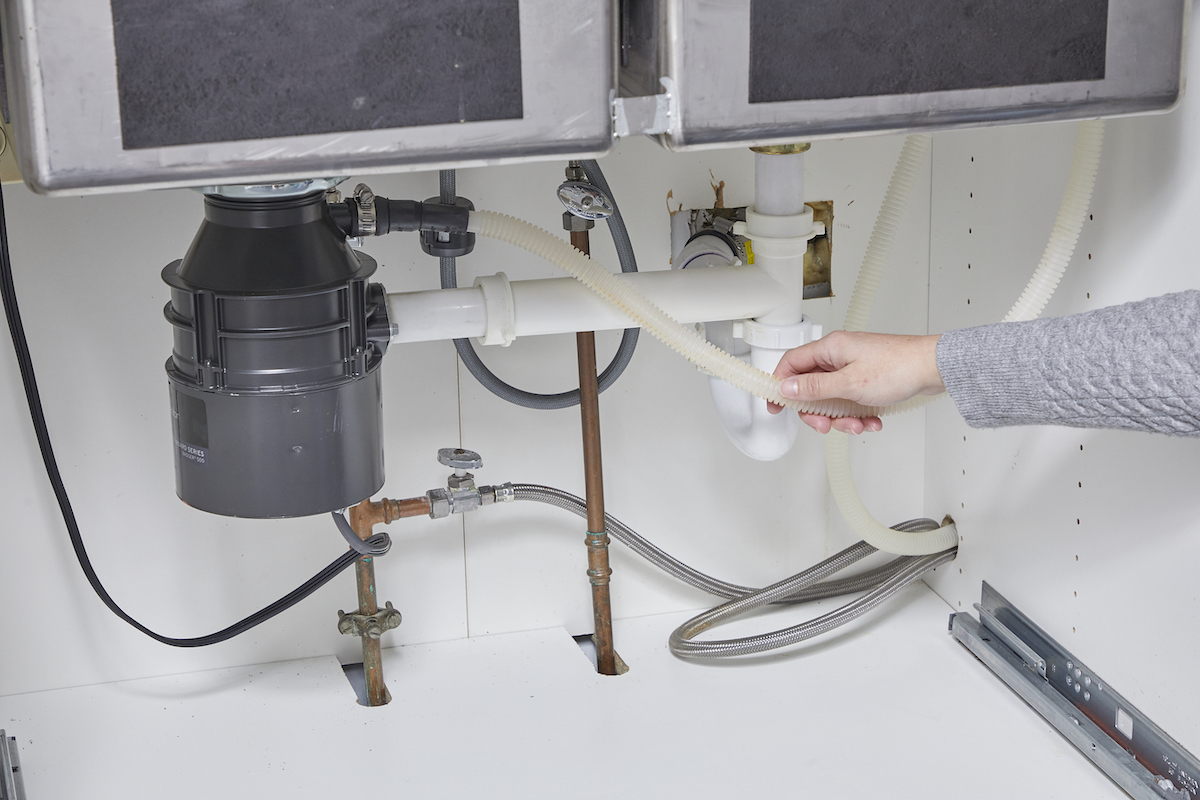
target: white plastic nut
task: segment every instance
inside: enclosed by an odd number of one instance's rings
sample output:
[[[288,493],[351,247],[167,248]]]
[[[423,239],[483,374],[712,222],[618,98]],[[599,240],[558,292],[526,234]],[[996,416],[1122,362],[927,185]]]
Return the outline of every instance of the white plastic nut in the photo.
[[[800,214],[784,216],[776,216],[757,213],[751,206],[746,209],[746,221],[734,223],[734,232],[756,241],[760,238],[785,239],[801,238],[806,241],[816,235],[813,218],[813,209],[806,205]]]
[[[774,325],[761,323],[754,320],[746,320],[735,324],[735,335],[738,335],[740,327],[740,337],[750,346],[780,350],[788,350],[819,339],[822,334],[822,325],[813,323],[807,316],[798,323],[790,325]]]

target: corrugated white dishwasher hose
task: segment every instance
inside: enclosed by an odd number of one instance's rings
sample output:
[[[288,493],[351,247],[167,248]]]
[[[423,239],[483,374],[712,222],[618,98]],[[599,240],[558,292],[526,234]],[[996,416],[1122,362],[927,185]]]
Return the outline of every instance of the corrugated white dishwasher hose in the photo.
[[[919,399],[888,407],[868,407],[844,400],[804,402],[781,397],[779,380],[712,345],[692,327],[682,325],[603,266],[545,230],[511,216],[488,211],[472,211],[468,230],[518,246],[561,267],[604,299],[620,308],[637,324],[702,369],[753,395],[793,410],[833,417],[893,415],[919,406]],[[1080,122],[1068,185],[1050,241],[1034,275],[1006,320],[1031,319],[1041,312],[1061,278],[1078,239],[1094,183],[1103,136],[1103,122]],[[844,435],[830,433],[827,442],[831,488],[840,508],[858,535],[878,549],[902,555],[921,555],[939,552],[955,545],[958,537],[952,525],[926,533],[898,533],[872,519],[853,486]],[[908,137],[878,220],[847,316],[847,324],[864,325],[911,186],[928,146],[929,134]]]
[[[1039,316],[1059,284],[1073,254],[1090,204],[1103,143],[1104,124],[1102,120],[1079,122],[1068,181],[1052,233],[1036,270],[1003,322],[1032,320]],[[832,430],[826,436],[826,467],[830,488],[839,509],[856,534],[882,551],[902,555],[921,555],[943,551],[957,544],[958,536],[953,523],[922,533],[900,533],[880,523],[869,513],[856,490],[850,464],[848,435]],[[912,182],[929,146],[929,134],[920,134],[907,137],[875,225],[847,312],[844,330],[860,331],[866,328],[882,274]],[[915,409],[935,398],[919,396],[887,408],[893,414]]]

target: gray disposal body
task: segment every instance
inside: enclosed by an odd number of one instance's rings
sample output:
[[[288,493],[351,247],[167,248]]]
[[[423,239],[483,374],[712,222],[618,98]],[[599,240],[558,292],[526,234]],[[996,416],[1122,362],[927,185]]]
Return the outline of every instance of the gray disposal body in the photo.
[[[178,497],[195,508],[229,517],[276,518],[313,515],[353,505],[379,491],[384,480],[380,362],[387,343],[383,287],[366,282],[377,266],[370,257],[354,252],[331,217],[321,192],[296,198],[253,200],[205,197],[205,219],[184,259],[169,264],[161,273],[172,294],[164,313],[174,328],[174,349],[166,367],[170,385]]]

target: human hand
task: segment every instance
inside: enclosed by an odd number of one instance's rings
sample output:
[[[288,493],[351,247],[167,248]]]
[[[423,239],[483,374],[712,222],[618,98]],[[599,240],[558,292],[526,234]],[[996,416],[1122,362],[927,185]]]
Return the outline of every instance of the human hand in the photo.
[[[946,390],[936,364],[936,347],[939,335],[915,336],[836,331],[823,338],[786,352],[773,374],[782,380],[781,391],[784,397],[808,401],[845,399],[869,406],[886,406],[920,395],[936,395]],[[847,417],[834,419],[826,416],[800,413],[801,420],[818,432],[825,433],[832,429],[851,434],[882,430],[882,421],[877,417]],[[772,414],[784,410],[779,405],[767,403]]]

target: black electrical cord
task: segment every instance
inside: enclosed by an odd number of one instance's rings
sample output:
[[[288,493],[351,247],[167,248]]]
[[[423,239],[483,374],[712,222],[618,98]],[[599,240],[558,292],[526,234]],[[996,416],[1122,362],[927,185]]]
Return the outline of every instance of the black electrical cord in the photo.
[[[167,637],[155,632],[138,622],[117,605],[101,583],[90,561],[55,458],[37,386],[34,368],[17,303],[11,265],[2,187],[0,190],[0,287],[5,313],[17,358],[33,425],[48,476],[56,497],[77,559],[89,583],[102,602],[117,616],[146,635],[162,643],[176,647],[200,647],[226,641],[262,623],[296,604],[313,593],[360,558],[360,553],[349,550],[304,584],[274,603],[222,630],[205,636],[184,639]]]

